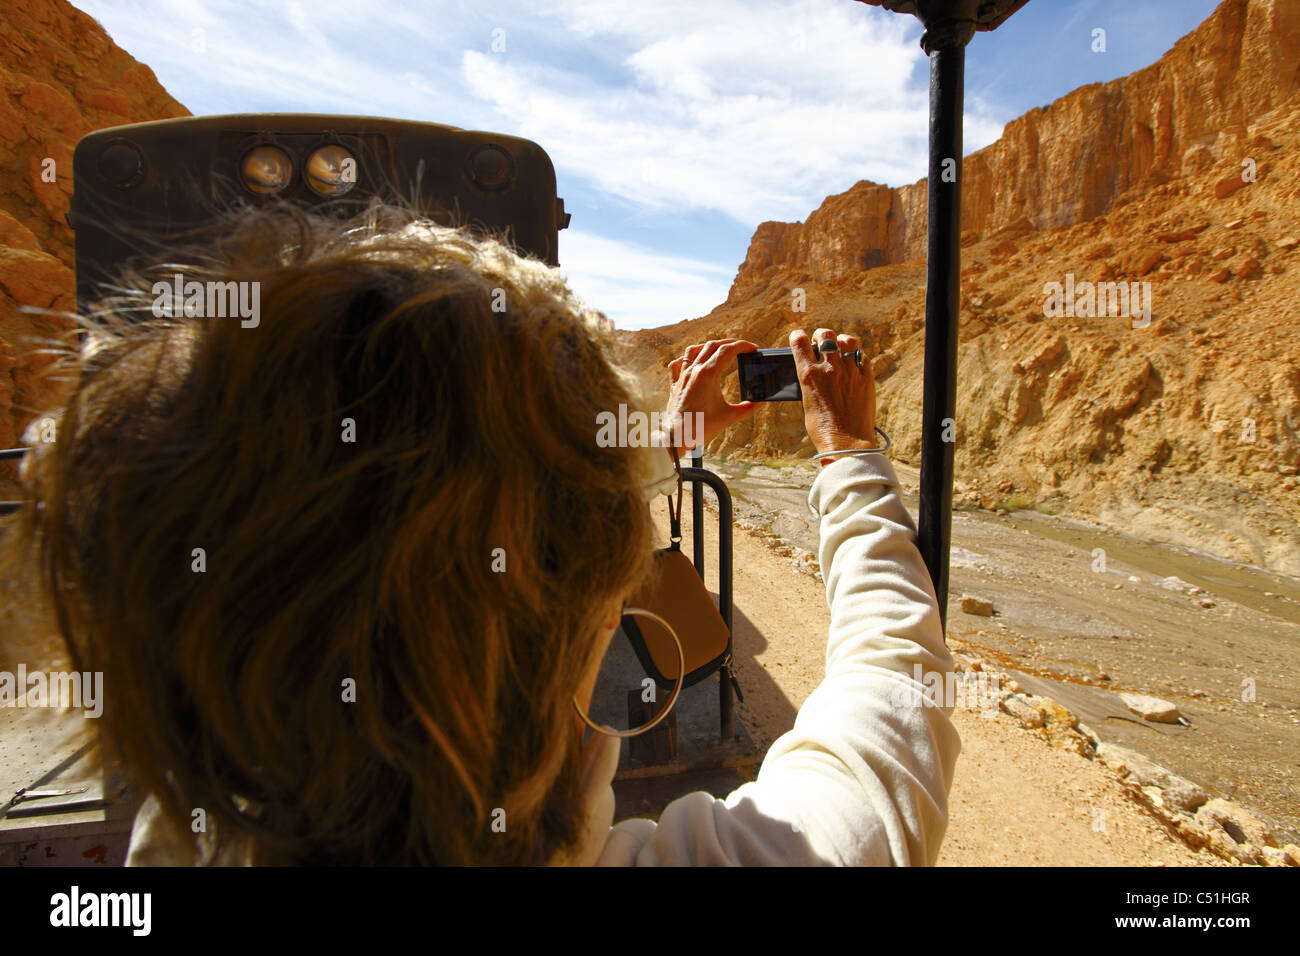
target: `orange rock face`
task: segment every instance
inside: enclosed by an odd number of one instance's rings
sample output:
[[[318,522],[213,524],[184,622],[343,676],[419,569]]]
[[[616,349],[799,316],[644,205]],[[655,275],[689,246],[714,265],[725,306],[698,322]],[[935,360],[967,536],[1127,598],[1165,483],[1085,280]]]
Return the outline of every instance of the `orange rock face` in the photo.
[[[16,445],[31,411],[44,405],[48,387],[38,376],[42,360],[32,341],[65,333],[72,323],[58,316],[25,314],[20,306],[70,312],[75,305],[73,235],[64,219],[73,189],[72,156],[77,139],[95,129],[190,114],[164,91],[152,72],[115,45],[96,21],[62,0],[8,0],[0,26],[0,159],[5,171],[0,183],[0,448]],[[12,465],[4,464],[0,477],[12,474]]]
[[[962,268],[956,453],[958,502],[990,506],[1016,496],[1045,508],[1296,574],[1300,573],[1300,327],[1292,304],[1300,299],[1300,123],[1300,4],[1284,0],[1228,0],[1154,65],[1122,79],[1081,88],[1008,124],[1000,141],[966,158],[963,171]],[[784,345],[790,328],[824,326],[862,334],[877,374],[881,425],[892,434],[896,459],[919,465],[924,307],[925,180],[896,190],[865,182],[827,200],[802,223],[767,222],[758,227],[726,302],[704,318],[626,336],[653,386],[662,387],[662,364],[689,343],[734,335],[766,345]],[[726,454],[809,454],[799,406],[767,407],[716,440],[711,451]],[[1052,283],[1074,288],[1076,301],[1062,314],[1048,308]],[[1130,293],[1131,313],[1119,311],[1121,285]]]
[[[1242,161],[1263,162],[1271,147],[1263,142],[1251,143],[1248,128],[1253,119],[1281,105],[1293,92],[1300,55],[1300,4],[1271,0],[1226,0],[1209,19],[1152,66],[1118,80],[1079,88],[1056,102],[1011,121],[999,141],[965,158],[963,166],[962,229],[980,237],[1017,224],[1039,231],[1075,225],[1107,212],[1125,192],[1136,187],[1151,187],[1225,163],[1231,171],[1215,178],[1215,198],[1225,199],[1243,186]],[[827,200],[802,223],[764,222],[756,232],[729,302],[761,282],[763,271],[781,264],[789,273],[801,267],[819,281],[925,255],[927,181],[923,180],[894,190],[865,181]]]

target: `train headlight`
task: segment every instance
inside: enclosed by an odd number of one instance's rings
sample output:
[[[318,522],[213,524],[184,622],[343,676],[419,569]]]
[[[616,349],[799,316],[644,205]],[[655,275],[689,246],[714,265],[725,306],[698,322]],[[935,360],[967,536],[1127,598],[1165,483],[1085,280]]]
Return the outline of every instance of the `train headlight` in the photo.
[[[304,174],[307,183],[313,191],[322,196],[332,198],[346,194],[355,186],[357,179],[357,162],[353,154],[345,148],[337,145],[325,145],[312,152],[306,162]]]
[[[283,191],[292,182],[293,172],[293,161],[284,150],[276,146],[263,144],[255,147],[245,154],[241,166],[241,172],[244,184],[249,191],[259,196],[273,196]]]

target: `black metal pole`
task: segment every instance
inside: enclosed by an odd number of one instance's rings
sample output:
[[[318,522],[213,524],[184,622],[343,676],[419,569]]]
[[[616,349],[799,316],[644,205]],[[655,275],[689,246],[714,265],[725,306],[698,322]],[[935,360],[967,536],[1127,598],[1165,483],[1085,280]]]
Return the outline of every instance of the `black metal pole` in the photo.
[[[702,483],[712,488],[718,499],[719,611],[727,628],[730,643],[734,638],[733,621],[733,521],[732,498],[724,481],[716,474],[698,467],[686,467],[682,469],[683,480],[692,483],[692,494],[695,500],[702,501]],[[719,672],[720,739],[723,744],[732,738],[734,731],[734,703],[732,693],[732,673],[730,665],[724,665]],[[698,532],[695,538],[702,562],[702,538]],[[703,522],[701,517],[696,519],[695,529],[702,529]]]
[[[693,543],[693,556],[696,569],[702,580],[704,579],[703,513],[703,496],[698,485],[693,485],[692,491]],[[695,448],[692,454],[690,465],[694,470],[703,470],[702,448]]]
[[[954,467],[956,376],[960,269],[960,220],[965,46],[974,31],[970,22],[946,21],[928,26],[921,42],[930,59],[930,101],[925,338],[922,438],[919,502],[918,546],[931,576],[946,634],[952,491]]]

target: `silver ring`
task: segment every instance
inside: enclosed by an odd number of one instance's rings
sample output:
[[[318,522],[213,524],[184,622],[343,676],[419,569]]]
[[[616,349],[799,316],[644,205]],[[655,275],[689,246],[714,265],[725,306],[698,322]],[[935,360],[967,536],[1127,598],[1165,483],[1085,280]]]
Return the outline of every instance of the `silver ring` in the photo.
[[[821,353],[839,352],[839,347],[835,338],[828,338],[822,340],[819,344],[818,348]]]

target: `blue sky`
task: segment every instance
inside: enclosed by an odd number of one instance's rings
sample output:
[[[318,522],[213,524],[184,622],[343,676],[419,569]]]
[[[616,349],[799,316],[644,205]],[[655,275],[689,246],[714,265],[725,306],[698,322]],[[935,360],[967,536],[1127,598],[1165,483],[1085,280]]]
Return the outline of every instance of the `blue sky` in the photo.
[[[651,327],[704,315],[724,299],[756,225],[765,220],[802,220],[826,198],[865,178],[896,187],[926,174],[927,68],[918,20],[847,0],[562,0],[457,0],[252,2],[248,0],[74,0],[74,4],[100,21],[118,45],[152,68],[169,92],[195,114],[272,111],[380,115],[505,133],[535,140],[550,153],[573,225],[560,235],[561,270],[581,296],[624,328]],[[996,31],[976,36],[967,51],[965,147],[968,153],[996,141],[1005,123],[1084,84],[1112,79],[1151,64],[1214,10],[1213,0],[1033,0]],[[1106,30],[1106,52],[1091,51],[1096,28]]]

